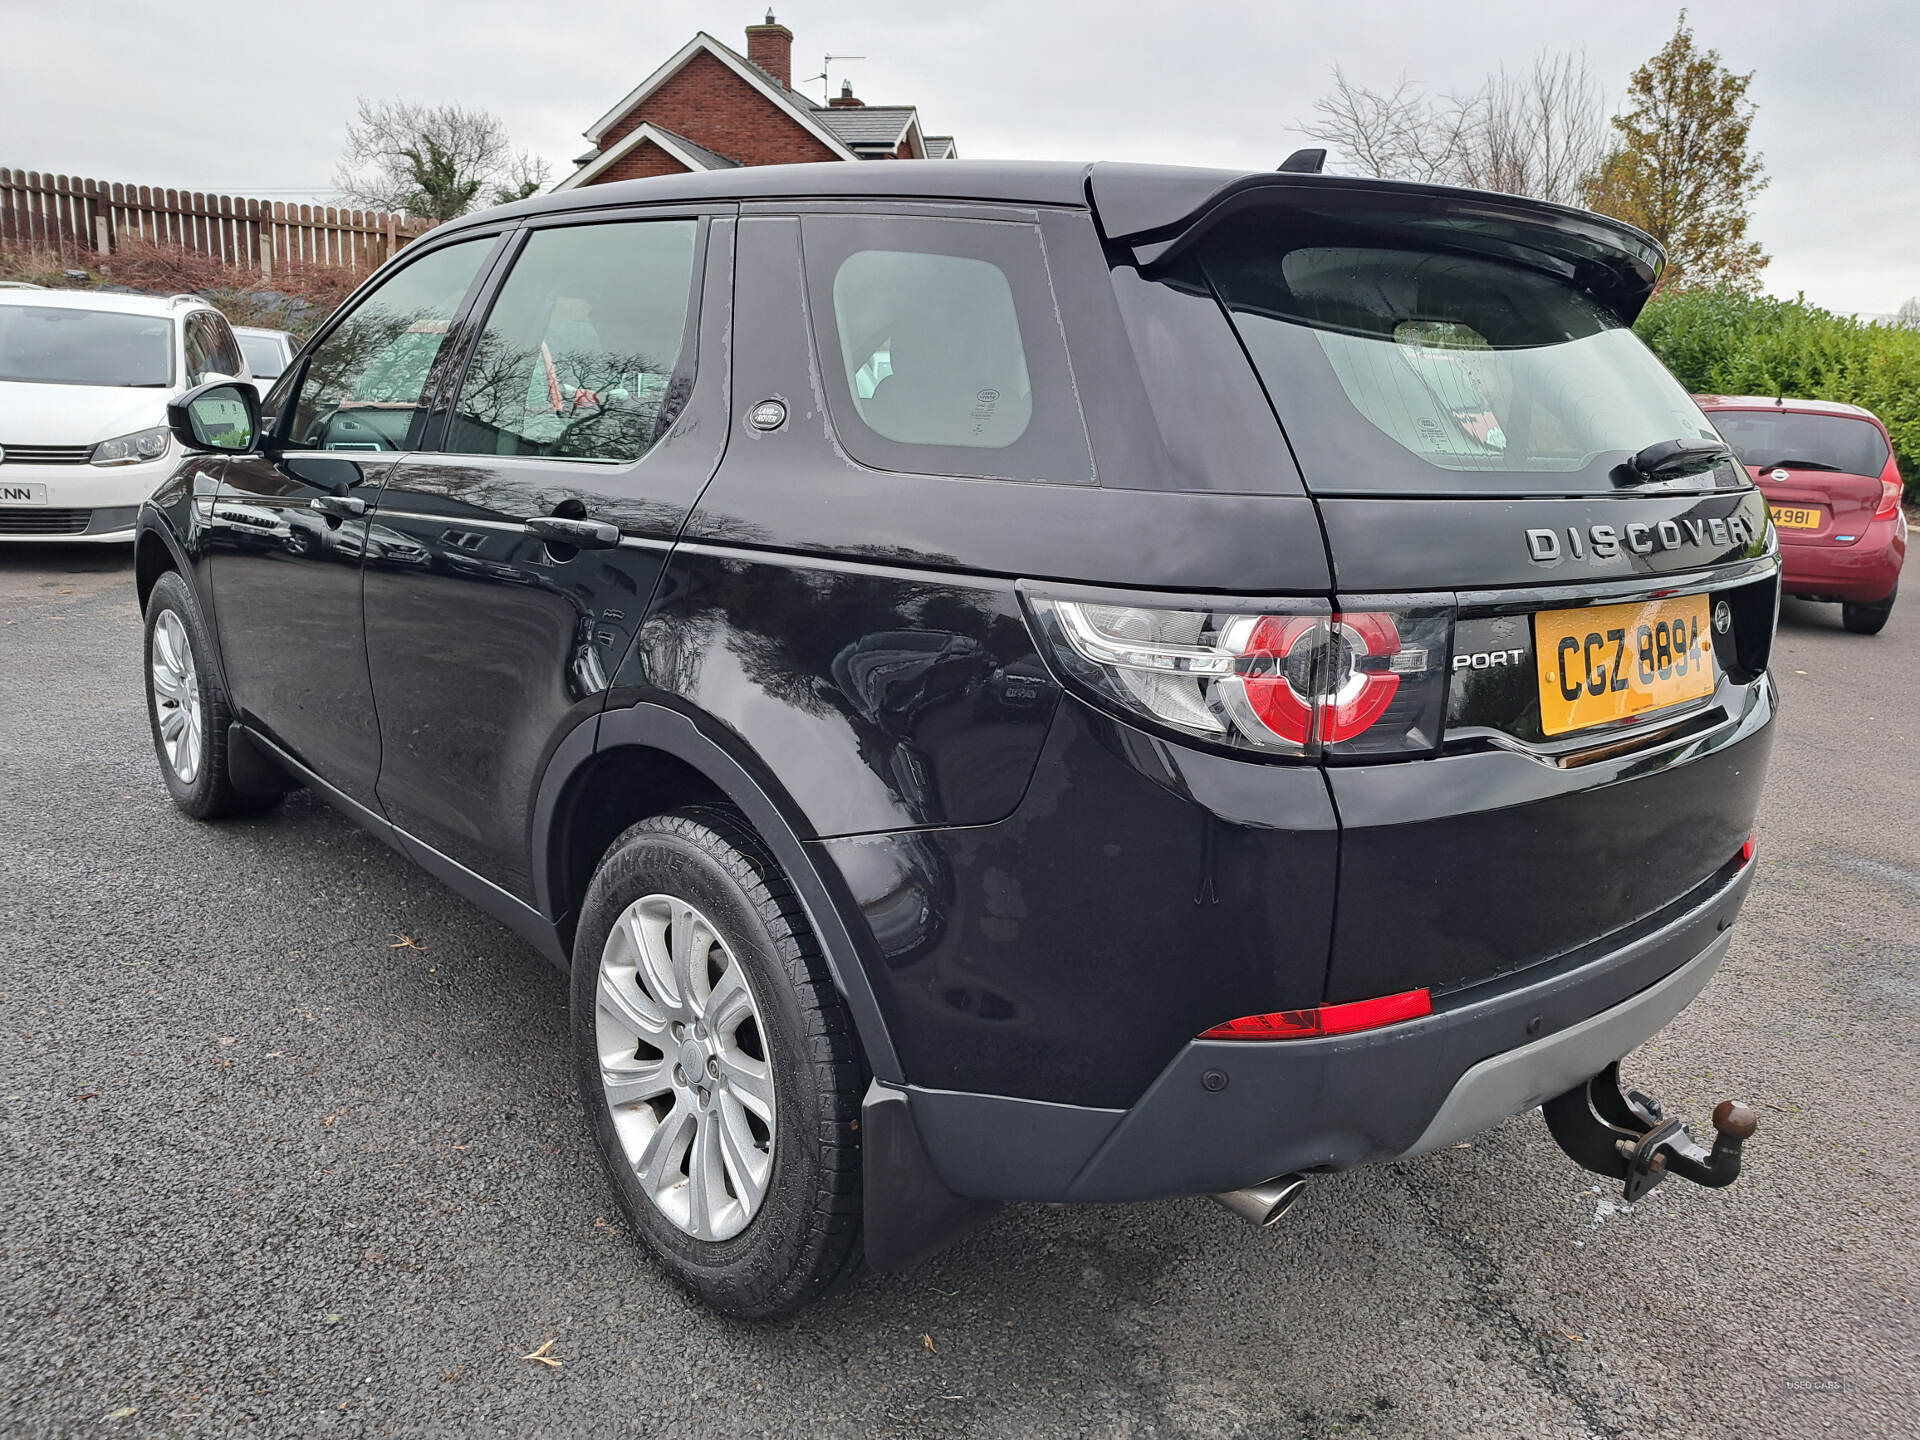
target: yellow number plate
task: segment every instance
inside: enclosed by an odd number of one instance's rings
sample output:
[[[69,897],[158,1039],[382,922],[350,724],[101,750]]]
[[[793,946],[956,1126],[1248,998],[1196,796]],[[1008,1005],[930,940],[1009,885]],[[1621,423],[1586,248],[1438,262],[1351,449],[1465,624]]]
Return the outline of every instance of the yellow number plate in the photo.
[[[1543,731],[1550,736],[1562,734],[1709,695],[1716,688],[1708,597],[1698,595],[1675,599],[1539,613],[1533,619]]]
[[[1771,514],[1776,527],[1784,529],[1818,529],[1822,523],[1820,512],[1814,509],[1799,507],[1771,507]]]

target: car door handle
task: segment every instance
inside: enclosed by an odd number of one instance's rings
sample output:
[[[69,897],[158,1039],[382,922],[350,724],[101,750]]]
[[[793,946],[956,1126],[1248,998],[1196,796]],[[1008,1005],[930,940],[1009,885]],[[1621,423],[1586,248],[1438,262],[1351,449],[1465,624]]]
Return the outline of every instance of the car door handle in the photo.
[[[548,543],[563,544],[584,549],[603,549],[618,546],[621,536],[618,527],[608,522],[564,518],[557,516],[528,518],[523,527],[525,533]]]
[[[323,495],[310,499],[309,508],[330,517],[343,518],[362,516],[366,510],[366,502],[358,497],[348,496]]]

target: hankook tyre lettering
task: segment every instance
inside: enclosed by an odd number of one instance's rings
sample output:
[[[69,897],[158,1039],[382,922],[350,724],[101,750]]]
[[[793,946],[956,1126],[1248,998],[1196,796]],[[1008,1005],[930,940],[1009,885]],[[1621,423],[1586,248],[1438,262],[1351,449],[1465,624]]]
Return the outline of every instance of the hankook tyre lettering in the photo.
[[[1111,1203],[1206,1193],[1259,1226],[1277,1221],[1324,1174],[1444,1147],[1541,1101],[1566,1154],[1636,1196],[1661,1178],[1731,1182],[1754,1117],[1723,1105],[1711,1150],[1621,1085],[1618,1064],[1706,985],[1750,887],[1776,695],[1768,664],[1780,591],[1779,525],[1734,451],[1631,331],[1665,261],[1652,239],[1619,222],[1525,199],[1320,174],[960,162],[743,168],[579,188],[460,218],[412,242],[320,328],[269,391],[214,381],[169,404],[178,464],[139,516],[137,563],[157,761],[176,803],[204,819],[248,809],[298,782],[501,920],[569,975],[570,1032],[587,1130],[626,1223],[668,1275],[728,1315],[787,1315],[856,1271],[906,1267],[1011,1201]],[[1882,624],[1892,582],[1858,598],[1848,626]]]

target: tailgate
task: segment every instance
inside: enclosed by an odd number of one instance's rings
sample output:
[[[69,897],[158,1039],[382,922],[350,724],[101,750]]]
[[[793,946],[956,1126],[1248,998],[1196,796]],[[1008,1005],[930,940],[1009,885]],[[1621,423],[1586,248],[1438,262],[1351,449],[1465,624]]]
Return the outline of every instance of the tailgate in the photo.
[[[1445,726],[1431,758],[1326,768],[1342,829],[1339,894],[1326,1000],[1339,1003],[1424,986],[1442,994],[1599,945],[1721,878],[1752,829],[1765,767],[1773,698],[1766,670],[1777,604],[1779,563],[1766,545],[1760,498],[1751,492],[1693,500],[1689,524],[1676,499],[1618,498],[1593,521],[1593,502],[1538,501],[1508,506],[1493,529],[1474,502],[1323,502],[1342,576],[1456,588]],[[1593,559],[1593,526],[1606,525],[1640,540],[1691,536],[1693,524],[1726,542]],[[1558,558],[1537,559],[1545,546],[1528,532],[1557,533]],[[1761,539],[1735,546],[1734,524],[1761,529]],[[1471,573],[1493,577],[1495,588],[1466,588]],[[1683,655],[1703,618],[1699,650]]]

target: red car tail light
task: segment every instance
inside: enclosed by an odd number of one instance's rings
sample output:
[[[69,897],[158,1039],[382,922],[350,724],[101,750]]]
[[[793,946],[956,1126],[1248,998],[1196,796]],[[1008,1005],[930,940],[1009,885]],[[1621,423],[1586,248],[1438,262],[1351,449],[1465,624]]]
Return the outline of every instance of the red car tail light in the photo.
[[[1309,600],[1256,611],[1241,606],[1214,610],[1100,603],[1029,594],[1035,619],[1061,672],[1095,697],[1144,719],[1217,744],[1285,755],[1376,755],[1424,752],[1436,747],[1445,694],[1450,612],[1435,606],[1338,610]]]
[[[1883,494],[1875,513],[1875,519],[1893,518],[1899,511],[1903,490],[1902,482],[1897,479],[1882,479]]]
[[[1200,1039],[1269,1041],[1339,1035],[1379,1028],[1432,1014],[1430,992],[1424,988],[1372,999],[1241,1017],[1202,1031]]]

